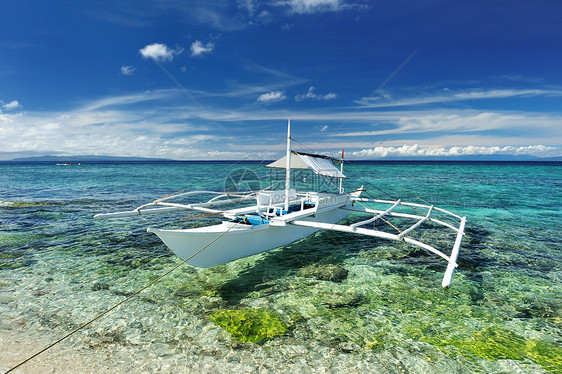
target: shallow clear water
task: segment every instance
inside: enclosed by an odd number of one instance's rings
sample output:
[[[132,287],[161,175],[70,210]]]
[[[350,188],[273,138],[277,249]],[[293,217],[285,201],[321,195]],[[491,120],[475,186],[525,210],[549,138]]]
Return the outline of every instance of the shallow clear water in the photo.
[[[335,232],[319,232],[292,245],[209,269],[197,269],[186,265],[93,324],[21,367],[19,372],[268,372],[489,373],[561,373],[562,363],[562,166],[557,164],[411,163],[348,164],[347,190],[365,184],[372,196],[418,202],[417,197],[468,218],[466,234],[452,288],[443,290],[440,285],[446,262],[408,245]],[[0,164],[0,372],[8,369],[153,280],[180,262],[146,227],[188,227],[195,223],[181,214],[100,221],[91,219],[97,213],[130,209],[179,189],[223,189],[234,169],[254,172],[263,188],[272,183],[272,172],[253,165],[199,164],[90,164],[69,166]],[[430,224],[417,235],[436,247],[451,239]],[[294,177],[300,186],[332,187],[301,173]]]

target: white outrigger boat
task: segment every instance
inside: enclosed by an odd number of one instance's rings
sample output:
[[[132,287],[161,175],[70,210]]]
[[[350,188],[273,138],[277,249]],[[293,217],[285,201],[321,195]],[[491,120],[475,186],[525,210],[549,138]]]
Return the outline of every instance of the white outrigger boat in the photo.
[[[225,220],[216,225],[185,229],[170,229],[148,228],[147,231],[155,234],[178,256],[191,265],[204,268],[222,264],[276,248],[306,237],[321,229],[344,232],[404,242],[424,249],[444,259],[448,263],[442,283],[443,287],[450,287],[464,232],[466,218],[431,205],[360,197],[366,190],[362,187],[350,193],[345,193],[342,187],[343,173],[343,160],[339,170],[328,157],[292,151],[289,120],[286,156],[266,166],[285,169],[285,190],[264,190],[247,193],[200,191],[177,193],[140,206],[132,211],[100,214],[95,215],[94,219],[104,219],[162,213],[179,210],[196,210],[211,215],[222,215]],[[291,169],[311,169],[319,176],[339,179],[339,193],[299,192],[291,188]],[[425,222],[430,222],[452,230],[457,235],[449,255],[412,237],[411,233]],[[172,200],[194,194],[217,195],[206,202],[185,204],[177,203]],[[352,211],[368,215],[368,218],[350,225],[340,224]],[[402,230],[386,220],[389,216],[412,221]],[[387,222],[398,233],[391,233],[375,229],[374,224],[381,221]],[[223,210],[218,208],[226,205],[249,202],[256,201],[255,205]],[[415,214],[398,211],[405,207],[413,208]]]

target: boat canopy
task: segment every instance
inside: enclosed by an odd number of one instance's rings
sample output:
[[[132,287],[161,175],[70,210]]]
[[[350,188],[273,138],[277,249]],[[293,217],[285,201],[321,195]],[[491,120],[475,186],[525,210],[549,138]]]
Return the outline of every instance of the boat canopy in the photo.
[[[343,175],[331,161],[329,157],[321,155],[316,155],[296,152],[292,150],[290,163],[291,169],[306,169],[311,168],[316,174],[329,177],[338,178],[348,178],[344,175]],[[266,165],[268,167],[286,169],[286,161],[287,155],[270,164]]]

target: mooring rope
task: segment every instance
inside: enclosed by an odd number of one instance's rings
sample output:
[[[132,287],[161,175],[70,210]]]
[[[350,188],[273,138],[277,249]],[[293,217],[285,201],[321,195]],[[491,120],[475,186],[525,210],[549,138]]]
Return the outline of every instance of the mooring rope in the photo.
[[[150,282],[143,287],[111,307],[100,313],[96,317],[81,325],[75,329],[53,343],[42,349],[10,369],[4,373],[7,374],[18,368],[56,345],[65,340],[74,334],[83,329],[102,317],[136,296],[148,288],[155,284],[168,275],[183,265],[192,258],[207,248],[229,232],[232,229],[240,223],[237,222],[225,231],[192,255],[178,264],[156,279]]]

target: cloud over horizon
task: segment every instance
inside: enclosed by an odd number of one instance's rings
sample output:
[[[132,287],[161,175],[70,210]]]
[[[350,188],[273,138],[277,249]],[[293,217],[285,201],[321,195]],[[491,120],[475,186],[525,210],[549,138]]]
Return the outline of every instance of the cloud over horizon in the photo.
[[[241,152],[230,137],[217,131],[210,132],[208,119],[195,104],[188,106],[184,103],[182,90],[177,89],[164,89],[96,99],[65,112],[40,112],[0,113],[0,147],[4,158],[19,157],[26,152],[30,155],[50,154],[55,143],[59,154],[110,154],[121,156],[158,157],[180,159],[212,158]],[[363,112],[350,108],[344,111],[327,113],[308,110],[290,112],[296,139],[307,147],[328,154],[344,147],[350,158],[361,159],[388,157],[439,157],[485,155],[528,155],[540,157],[562,156],[562,149],[557,145],[559,141],[555,135],[560,122],[559,116],[546,117],[542,115],[535,118],[526,114],[476,113],[472,111],[451,113],[431,112],[415,112],[408,116],[403,112]],[[226,126],[245,122],[259,124],[270,123],[282,133],[288,113],[283,110],[256,111],[252,108],[241,110],[222,110],[217,108],[212,115]],[[251,137],[255,132],[242,131],[236,136],[246,149],[261,154],[280,140],[275,132],[261,132],[259,137]],[[401,127],[383,130],[340,132],[342,120],[352,124],[376,123],[378,119],[397,123]],[[501,137],[490,133],[490,129],[514,131],[518,122],[522,125],[531,121],[536,123],[533,135]],[[271,91],[260,95],[257,102],[265,104],[287,99],[284,91]],[[153,110],[165,104],[165,111]],[[419,138],[420,131],[430,135]],[[399,135],[397,139],[388,138],[393,134]],[[438,128],[444,128],[446,132],[438,132]],[[178,104],[169,104],[180,98]]]
[[[529,156],[544,157],[548,155],[556,156],[560,155],[561,149],[557,147],[538,145],[523,146],[519,147],[507,146],[502,147],[498,146],[492,146],[488,147],[480,146],[462,146],[440,147],[423,146],[415,145],[405,145],[398,147],[390,147],[382,146],[351,152],[352,156],[360,158],[375,158],[398,157],[443,157],[504,155],[517,156],[525,155]]]

